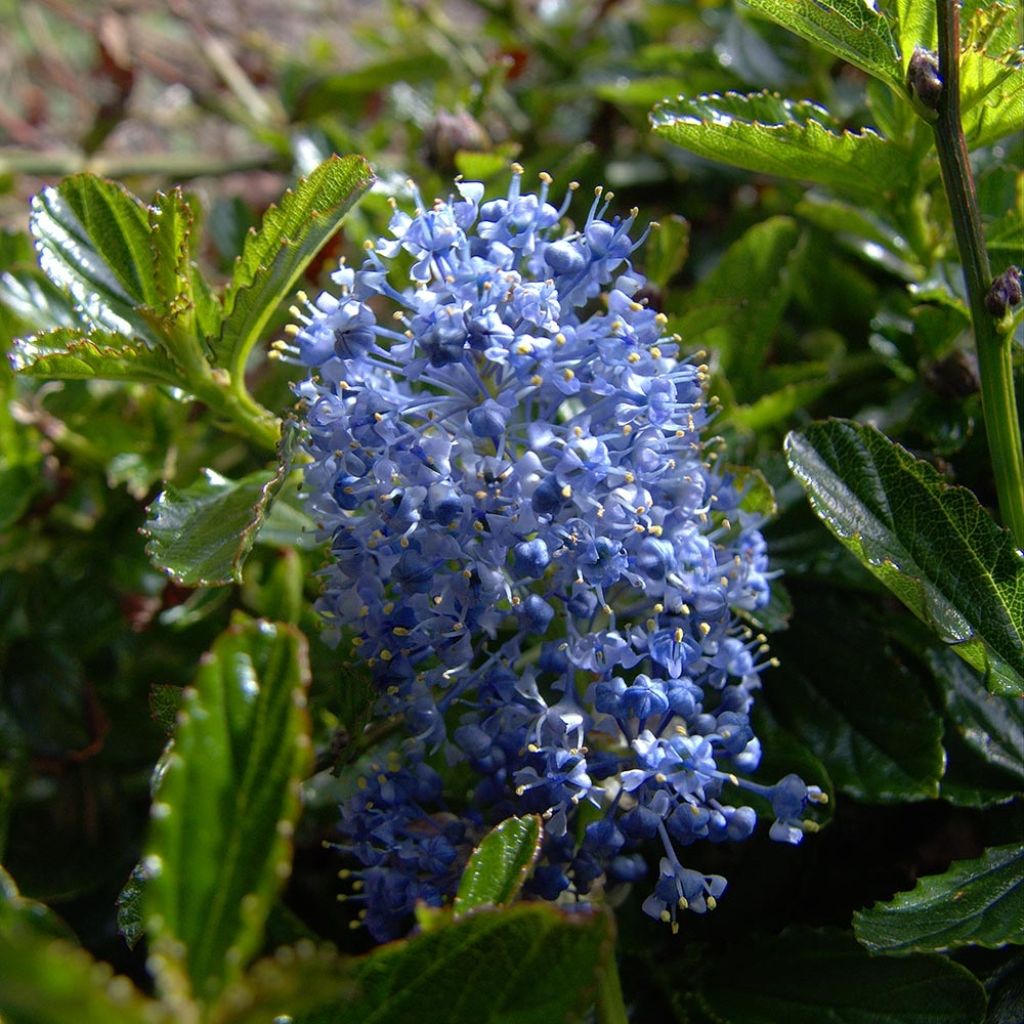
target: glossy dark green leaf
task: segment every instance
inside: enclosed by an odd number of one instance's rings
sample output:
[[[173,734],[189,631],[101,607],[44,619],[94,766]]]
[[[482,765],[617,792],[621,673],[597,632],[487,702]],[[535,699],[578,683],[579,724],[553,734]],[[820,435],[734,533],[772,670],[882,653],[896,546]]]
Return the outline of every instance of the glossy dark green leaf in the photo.
[[[115,977],[108,966],[95,961],[72,941],[70,934],[42,905],[19,897],[8,876],[0,868],[0,1014],[6,1024],[112,1024],[157,1024],[170,1018],[156,1003],[144,998],[126,977]]]
[[[251,548],[278,481],[274,471],[260,471],[233,482],[210,470],[204,470],[202,479],[181,491],[169,485],[148,510],[149,516],[143,531],[149,539],[146,549],[154,564],[166,572],[178,583],[188,586],[217,586],[240,581],[242,565]]]
[[[966,744],[990,765],[1005,774],[1007,783],[1014,784],[1024,793],[1024,702],[1015,697],[1005,697],[988,692],[976,672],[962,661],[945,651],[929,653],[929,660],[936,678],[942,686],[944,699],[950,723]]]
[[[789,932],[761,940],[731,943],[727,955],[717,959],[701,985],[701,997],[718,1019],[733,1024],[821,1024],[825,1021],[847,1024],[981,1024],[985,1011],[984,989],[966,969],[938,955],[919,955],[903,958],[870,957],[847,932]]]
[[[981,858],[954,862],[946,873],[921,878],[912,891],[897,894],[893,900],[854,914],[854,930],[859,941],[873,952],[898,953],[948,950],[965,944],[999,948],[1007,943],[1024,944],[1024,845],[1016,844],[987,848]]]
[[[998,528],[967,489],[947,485],[930,465],[914,457],[873,428],[834,419],[788,434],[785,447],[790,467],[807,491],[812,507],[825,524],[859,560],[964,659],[985,674],[988,688],[1002,694],[1024,694],[1024,557],[1015,548],[1008,533]]]
[[[343,1007],[345,1024],[422,1024],[426,1011],[432,1024],[552,1024],[556,1021],[580,1021],[593,1001],[597,976],[612,954],[613,940],[610,917],[600,912],[567,915],[548,905],[523,904],[500,910],[472,912],[453,924],[436,923],[431,931],[380,949],[356,962],[353,974],[360,995],[333,1008],[296,1016],[296,1024],[326,1024],[336,1022]]]
[[[156,307],[159,303],[146,207],[121,185],[90,174],[80,174],[64,179],[59,185],[43,189],[32,201],[31,230],[36,239],[42,268],[54,283],[68,292],[89,322],[109,331],[137,334],[153,343],[157,337],[137,308],[143,306]]]
[[[238,978],[248,958],[259,948],[264,922],[276,893],[290,871],[291,838],[299,811],[299,784],[310,767],[311,751],[305,695],[309,680],[305,638],[296,628],[238,617],[202,660],[194,687],[186,689],[174,737],[154,795],[150,835],[143,864],[145,870],[144,923],[164,992],[187,990],[206,1000]]]
[[[725,375],[741,399],[751,396],[757,371],[765,356],[789,297],[789,262],[799,240],[799,228],[790,217],[774,217],[756,225],[731,246],[711,273],[686,295],[679,316],[672,319],[671,327],[685,339],[688,348],[702,347],[715,354]]]
[[[772,638],[772,651],[781,663],[777,676],[766,676],[764,700],[780,723],[822,760],[837,788],[865,801],[886,802],[937,797],[944,767],[941,720],[933,708],[922,680],[908,669],[889,649],[880,630],[866,618],[865,604],[852,601],[849,594],[830,592],[822,588],[791,588],[796,607],[790,629]]]
[[[92,379],[132,381],[169,386],[185,387],[181,372],[172,360],[161,350],[148,347],[143,343],[120,334],[97,329],[89,332],[71,327],[62,327],[15,342],[11,359],[16,372],[47,379],[73,380]]]
[[[338,228],[352,205],[372,183],[373,175],[365,159],[355,156],[342,158],[334,156],[325,161],[266,213],[259,229],[250,233],[242,253],[236,262],[232,279],[224,299],[224,322],[221,335],[214,345],[215,362],[239,376],[243,373],[248,355],[282,302],[289,297],[306,267]]]
[[[903,89],[900,55],[889,18],[877,5],[866,0],[743,0],[746,4],[797,34],[825,48],[837,56],[879,79],[898,91]]]
[[[507,904],[514,900],[532,869],[540,852],[542,833],[541,819],[534,814],[523,818],[515,817],[507,819],[491,830],[471,856],[462,875],[454,904],[456,914],[461,915],[482,906]]]
[[[667,99],[656,106],[650,115],[654,132],[702,157],[759,172],[823,185],[876,205],[905,182],[909,171],[906,156],[896,144],[867,129],[859,132],[842,131],[827,110],[809,101],[791,101],[771,92],[747,94],[729,93]]]

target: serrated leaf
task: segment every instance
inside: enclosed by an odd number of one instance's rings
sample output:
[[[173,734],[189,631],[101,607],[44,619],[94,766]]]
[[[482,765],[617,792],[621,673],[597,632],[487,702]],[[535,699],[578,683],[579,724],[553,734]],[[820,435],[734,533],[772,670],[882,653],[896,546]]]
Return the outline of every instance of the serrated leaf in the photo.
[[[897,894],[894,900],[854,913],[854,930],[858,940],[872,952],[899,953],[946,950],[965,945],[979,945],[996,949],[1008,943],[1024,944],[1024,845],[1016,844],[987,848],[981,858],[954,862],[946,873],[921,878],[912,891]]]
[[[191,333],[198,331],[206,338],[220,332],[220,306],[193,262],[192,253],[195,243],[195,212],[180,188],[169,193],[157,193],[147,211],[156,291],[159,299],[155,314],[164,326]]]
[[[132,381],[184,388],[181,372],[173,361],[161,350],[148,347],[143,343],[121,334],[98,329],[87,332],[73,327],[60,327],[41,334],[15,341],[10,356],[11,365],[17,373],[49,379],[72,380],[100,379],[118,381]]]
[[[841,131],[829,111],[809,101],[792,101],[770,92],[743,94],[733,92],[663,100],[650,114],[654,132],[707,159],[720,161],[753,171],[823,185],[876,206],[907,183],[908,161],[898,145],[867,128],[859,132]]]
[[[522,904],[500,910],[480,910],[454,921],[442,913],[431,929],[404,942],[391,943],[364,957],[337,963],[332,973],[342,991],[316,1009],[291,1013],[288,999],[265,999],[258,1011],[222,1016],[216,1024],[253,1024],[271,1019],[270,1012],[294,1015],[295,1024],[333,1024],[341,1019],[347,1024],[431,1024],[544,1024],[579,1021],[593,1002],[598,972],[603,971],[612,953],[613,936],[610,916],[602,912],[567,914],[544,904]],[[260,964],[253,974],[259,984]]]
[[[454,905],[457,916],[482,906],[507,904],[514,900],[532,869],[540,853],[542,831],[540,819],[536,814],[521,818],[510,817],[491,830],[471,856],[462,875]]]
[[[337,230],[351,206],[372,183],[373,175],[364,158],[355,156],[341,158],[333,155],[285,195],[279,206],[272,206],[265,215],[259,230],[250,233],[235,266],[232,279],[224,298],[224,321],[221,335],[213,345],[215,361],[240,377],[250,352],[281,303],[292,293],[301,274],[320,249]]]
[[[895,9],[899,47],[902,59],[902,66],[905,73],[914,50],[919,47],[934,52],[937,48],[937,29],[935,5],[934,0],[895,0]]]
[[[754,394],[757,372],[766,355],[789,297],[788,278],[790,259],[797,246],[800,235],[799,228],[790,217],[772,217],[752,227],[731,245],[713,271],[686,295],[679,316],[672,319],[672,330],[678,332],[690,347],[700,346],[716,354],[722,371],[742,400]]]
[[[157,1004],[144,998],[126,977],[115,977],[107,965],[96,962],[73,942],[67,929],[57,924],[48,910],[40,904],[20,898],[8,876],[0,868],[0,1014],[7,1024],[111,1024],[153,1024],[168,1019]]]
[[[238,617],[202,660],[194,687],[186,690],[173,741],[154,796],[150,834],[143,863],[145,869],[144,922],[165,992],[176,989],[185,979],[194,995],[207,1000],[238,978],[248,958],[260,947],[263,926],[273,899],[290,869],[291,837],[299,811],[299,786],[311,763],[311,747],[305,701],[309,675],[305,638],[296,628]]]
[[[115,903],[117,928],[129,949],[133,949],[144,933],[143,916],[143,903],[146,872],[141,862],[133,868],[131,875],[119,893]]]
[[[1008,70],[1004,65],[999,69],[989,66],[997,63],[986,58],[980,58],[984,63],[979,70],[979,75],[990,84],[978,90],[983,93],[962,113],[962,125],[967,143],[971,150],[990,145],[1007,136],[1024,131],[1024,66],[1018,63]]]
[[[787,435],[785,446],[789,466],[807,492],[813,509],[831,531],[859,560],[957,653],[985,675],[988,689],[1005,694],[1024,694],[1024,557],[1016,550],[1008,533],[996,526],[969,490],[948,486],[931,466],[915,458],[874,429],[848,421],[830,420]]]
[[[137,307],[158,304],[146,210],[140,201],[120,185],[89,174],[80,174],[64,179],[58,186],[45,188],[32,199],[30,221],[43,270],[52,281],[70,294],[88,322],[104,330],[138,335],[153,345],[157,341],[154,332]]]
[[[219,586],[241,581],[241,570],[276,493],[283,481],[284,465],[276,471],[259,471],[236,481],[230,480],[209,469],[204,470],[200,480],[183,490],[168,486],[148,509],[148,518],[141,532],[150,539],[145,549],[152,561],[178,583],[187,586]]]
[[[858,67],[899,91],[903,89],[899,52],[889,19],[873,0],[743,0],[746,4],[795,33],[823,47],[842,59]]]
[[[937,798],[945,761],[941,744],[942,726],[921,680],[907,669],[886,646],[875,627],[864,619],[863,610],[852,604],[849,595],[837,595],[821,590],[792,590],[796,610],[789,630],[772,638],[772,649],[781,662],[778,681],[766,680],[764,700],[776,718],[822,760],[837,788],[860,799],[877,803]]]
[[[821,1024],[826,1021],[848,1024],[981,1024],[985,1011],[985,994],[980,984],[965,968],[938,955],[917,955],[905,958],[870,957],[848,934],[832,931],[799,931],[764,939],[730,944],[728,955],[717,959],[701,983],[701,999],[721,1019],[738,1024]]]

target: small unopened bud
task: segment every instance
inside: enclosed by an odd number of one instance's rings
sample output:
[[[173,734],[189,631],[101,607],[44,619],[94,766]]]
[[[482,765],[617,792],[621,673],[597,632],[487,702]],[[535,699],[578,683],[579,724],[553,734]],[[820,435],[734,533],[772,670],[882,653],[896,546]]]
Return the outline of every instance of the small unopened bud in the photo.
[[[993,281],[991,286],[985,297],[986,310],[996,319],[1003,319],[1010,309],[1020,304],[1022,300],[1022,286],[1021,269],[1015,265],[1011,265]]]
[[[939,102],[943,87],[943,81],[939,74],[939,64],[935,54],[920,47],[916,47],[908,65],[906,82],[909,93],[916,109],[920,116],[929,121],[936,121]]]

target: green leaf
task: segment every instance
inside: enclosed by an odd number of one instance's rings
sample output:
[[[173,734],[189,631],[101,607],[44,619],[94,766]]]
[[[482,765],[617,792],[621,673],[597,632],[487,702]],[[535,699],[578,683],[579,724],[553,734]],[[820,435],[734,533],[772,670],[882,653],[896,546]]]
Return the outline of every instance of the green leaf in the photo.
[[[650,114],[654,132],[705,158],[730,164],[756,172],[820,184],[878,207],[906,184],[910,166],[900,147],[869,129],[854,132],[840,130],[830,112],[812,102],[787,100],[774,92],[709,94],[690,99],[681,96],[658,104]]]
[[[144,933],[143,914],[144,891],[146,876],[145,869],[141,863],[134,867],[130,876],[118,895],[115,903],[117,928],[129,949],[133,949]]]
[[[734,1024],[821,1024],[826,1021],[847,1024],[981,1024],[985,1010],[985,992],[968,970],[936,954],[893,958],[870,957],[847,933],[800,931],[730,945],[728,955],[717,959],[701,985],[702,1000],[719,1018]]]
[[[236,262],[232,279],[224,298],[224,322],[221,335],[214,345],[215,361],[240,378],[251,350],[282,302],[290,295],[303,272],[322,247],[338,229],[349,209],[374,180],[365,159],[355,156],[342,158],[333,156],[319,166],[293,190],[286,193],[279,206],[272,206],[265,215],[259,230],[249,233],[242,253]]]
[[[644,265],[644,270],[647,277],[656,287],[664,289],[684,265],[689,252],[690,234],[690,226],[687,220],[675,213],[661,219],[646,246]]]
[[[903,85],[899,53],[889,19],[871,0],[745,0],[746,4],[795,33],[815,43],[901,92]]]
[[[949,720],[964,742],[989,764],[1006,774],[1008,782],[1012,781],[1024,793],[1024,705],[1019,698],[989,693],[971,668],[946,652],[929,652],[928,659],[936,678],[941,685]]]
[[[192,254],[195,243],[195,212],[180,188],[176,188],[168,194],[157,193],[148,210],[148,218],[156,291],[158,298],[157,316],[164,330],[175,329],[210,337],[220,332],[220,303],[209,289],[193,261]]]
[[[731,245],[713,271],[685,296],[679,317],[672,317],[671,328],[684,338],[688,347],[702,347],[716,354],[722,371],[741,399],[751,397],[756,391],[757,376],[789,298],[788,276],[790,259],[796,248],[800,235],[799,228],[791,218],[778,216],[755,225]]]
[[[965,945],[999,948],[1007,943],[1024,944],[1024,846],[1015,843],[986,849],[981,858],[955,862],[945,874],[922,877],[912,891],[897,894],[894,900],[854,913],[854,930],[858,940],[873,952],[896,953],[945,950]]]
[[[521,904],[499,910],[479,910],[452,922],[442,914],[431,929],[404,942],[393,943],[351,963],[351,977],[359,993],[310,1013],[295,1014],[295,1024],[334,1024],[341,1018],[348,1024],[423,1024],[426,1013],[431,1024],[543,1024],[581,1020],[594,999],[597,978],[612,954],[613,938],[611,917],[602,911],[568,915],[549,905]]]
[[[875,624],[867,618],[864,606],[853,603],[849,594],[838,595],[821,588],[791,588],[796,609],[789,630],[772,638],[772,650],[781,662],[778,680],[766,679],[764,699],[773,714],[824,763],[836,787],[862,800],[883,802],[936,798],[939,794],[939,783],[944,767],[941,720],[933,709],[922,681],[892,655]]]
[[[102,329],[123,333],[134,333],[154,344],[157,336],[136,307],[157,305],[159,300],[154,273],[148,219],[144,205],[119,184],[86,173],[64,179],[58,186],[45,188],[32,199],[30,225],[37,242],[41,266],[51,280],[70,294],[87,321]]]
[[[414,83],[422,81],[437,81],[451,70],[444,56],[430,49],[419,52],[389,54],[387,59],[365,65],[348,72],[321,77],[310,82],[300,90],[294,102],[294,116],[296,121],[305,121],[350,107],[355,98],[380,90],[397,82]]]
[[[461,878],[454,905],[457,916],[482,906],[507,904],[514,900],[533,867],[540,853],[542,828],[539,816],[532,815],[522,818],[510,817],[491,830],[471,856]]]
[[[183,983],[201,999],[209,999],[239,976],[248,958],[259,948],[264,923],[276,893],[290,870],[291,838],[299,811],[299,786],[311,763],[311,745],[305,703],[309,677],[305,637],[297,629],[238,616],[201,662],[195,686],[186,690],[173,742],[155,790],[145,867],[144,922],[164,992],[180,991]]]
[[[902,60],[902,68],[905,73],[914,50],[918,47],[935,52],[937,48],[937,30],[935,0],[895,0],[895,11],[897,23],[897,32]]]
[[[785,445],[789,466],[807,491],[813,509],[835,536],[857,556],[859,560],[964,659],[985,675],[987,688],[1003,694],[1024,694],[1024,557],[1016,550],[1008,533],[996,526],[969,490],[948,486],[931,466],[917,459],[873,428],[834,419],[788,434]]]
[[[1011,66],[1007,75],[1007,66],[986,58],[979,58],[978,76],[984,83],[976,90],[982,94],[963,111],[962,124],[968,146],[972,150],[990,145],[1003,137],[1021,132],[1024,103],[1024,67],[1019,63]]]
[[[88,332],[72,327],[61,327],[14,342],[10,361],[16,372],[30,376],[64,380],[98,379],[120,381],[133,381],[168,386],[185,387],[181,373],[175,363],[162,351],[120,334],[98,329]]]
[[[241,570],[277,493],[281,488],[289,470],[288,459],[283,458],[276,471],[258,471],[236,481],[229,480],[209,469],[203,470],[202,478],[181,492],[169,485],[148,509],[148,518],[141,532],[150,539],[146,550],[152,561],[178,583],[188,586],[218,586],[241,581]],[[286,444],[291,432],[285,430]]]
[[[157,1004],[144,998],[126,977],[115,977],[107,965],[95,961],[72,941],[66,929],[56,923],[49,911],[40,904],[20,898],[9,877],[0,868],[0,1014],[6,1024],[109,1024],[154,1024],[167,1019]]]

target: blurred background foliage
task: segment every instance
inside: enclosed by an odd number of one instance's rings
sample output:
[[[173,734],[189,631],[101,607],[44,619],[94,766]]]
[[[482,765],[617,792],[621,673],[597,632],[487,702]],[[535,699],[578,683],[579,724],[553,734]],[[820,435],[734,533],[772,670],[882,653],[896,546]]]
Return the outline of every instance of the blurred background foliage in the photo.
[[[793,923],[848,926],[851,912],[1020,833],[1021,770],[986,760],[949,706],[942,673],[954,672],[928,633],[817,522],[780,454],[785,431],[829,415],[870,422],[994,508],[974,358],[945,202],[932,165],[923,161],[913,209],[877,211],[837,193],[701,160],[650,131],[648,110],[665,97],[766,89],[824,104],[842,128],[893,127],[892,104],[865,74],[729,0],[482,0],[363,3],[356,0],[76,3],[65,0],[0,0],[0,343],[68,319],[67,301],[38,270],[26,227],[29,197],[64,175],[87,169],[122,181],[143,198],[182,182],[204,233],[196,257],[211,281],[225,281],[248,230],[288,185],[333,153],[364,153],[380,178],[305,276],[312,292],[336,260],[385,228],[388,197],[414,177],[425,195],[447,194],[453,174],[504,184],[509,163],[616,192],[615,205],[661,223],[646,250],[650,302],[667,313],[689,349],[706,348],[720,405],[720,458],[758,468],[774,486],[778,509],[767,532],[774,563],[785,575],[763,624],[783,665],[768,677],[760,729],[778,762],[840,790],[833,823],[795,851],[757,839],[739,849],[701,850],[702,868],[727,866],[732,890],[714,919],[686,921],[688,936],[713,941]],[[141,946],[131,951],[119,934],[114,901],[141,854],[152,770],[165,741],[167,710],[235,609],[299,624],[312,640],[314,737],[320,768],[340,763],[365,720],[367,693],[319,640],[310,605],[322,552],[285,529],[262,533],[238,587],[186,589],[151,566],[139,530],[163,480],[186,488],[205,466],[236,479],[263,466],[262,456],[167,391],[138,384],[18,379],[0,365],[0,857],[25,894],[56,906],[89,950],[146,985]],[[330,836],[341,778],[323,771],[308,785],[291,886],[271,917],[267,947],[313,931],[355,950],[364,945],[334,901],[336,863],[320,842]],[[693,949],[624,907],[626,987],[642,1021],[672,1005]],[[1018,132],[975,151],[978,197],[997,268],[1020,256],[1019,224],[1024,137]],[[287,411],[297,370],[268,361],[262,344],[248,364],[249,388],[269,410]],[[975,950],[960,955],[985,981],[1006,975],[1005,953]],[[630,987],[630,971],[658,983]],[[282,309],[265,341],[285,324]]]

